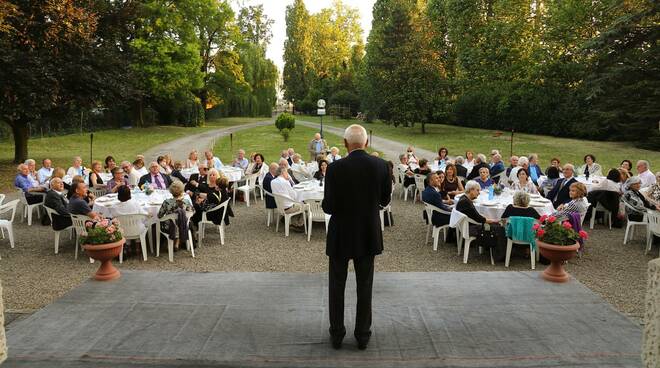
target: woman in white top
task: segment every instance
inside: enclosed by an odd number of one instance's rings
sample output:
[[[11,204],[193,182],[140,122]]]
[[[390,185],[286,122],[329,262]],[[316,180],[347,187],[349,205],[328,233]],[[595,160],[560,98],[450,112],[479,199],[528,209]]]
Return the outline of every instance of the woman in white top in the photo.
[[[587,171],[590,176],[603,176],[602,169],[600,165],[596,163],[596,157],[592,154],[587,154],[584,157],[585,166],[584,164],[578,171],[578,175],[587,175]]]
[[[474,160],[474,155],[472,151],[466,151],[465,156],[465,161],[463,165],[464,166],[467,168],[468,167],[469,167],[468,172],[470,172],[475,163]]]
[[[518,191],[522,191],[531,194],[538,194],[538,190],[534,184],[529,178],[527,169],[521,168],[517,171],[517,181],[514,181],[513,186],[512,184],[512,189]]]
[[[192,150],[189,154],[188,158],[186,161],[185,168],[197,168],[199,163],[198,160],[198,153],[196,150]]]
[[[75,157],[73,162],[73,166],[69,168],[66,175],[72,177],[77,175],[81,176],[85,176],[85,169],[83,165],[82,166],[83,161],[82,161],[81,157],[77,156],[79,157]]]
[[[408,164],[412,171],[413,170],[419,167],[419,161],[414,152],[414,150],[412,146],[407,147]]]
[[[598,182],[593,184],[590,191],[595,191],[599,190],[610,191],[620,193],[622,193],[621,177],[620,173],[618,169],[611,169],[608,174],[605,180],[601,180]]]

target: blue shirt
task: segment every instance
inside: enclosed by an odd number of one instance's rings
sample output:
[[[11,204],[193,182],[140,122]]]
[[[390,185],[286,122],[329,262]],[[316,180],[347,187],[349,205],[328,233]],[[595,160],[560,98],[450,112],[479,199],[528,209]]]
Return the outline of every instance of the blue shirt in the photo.
[[[316,141],[315,146],[316,146],[315,151],[316,153],[320,153],[321,152],[323,147],[323,143],[322,140],[318,140],[320,141]]]
[[[479,177],[478,177],[474,179],[477,183],[479,183],[481,187],[481,189],[485,189],[489,187],[494,184],[493,180],[490,178],[488,178],[485,182]]]
[[[29,177],[31,176],[27,175],[18,174],[15,179],[14,184],[15,187],[19,188],[25,192],[28,192],[29,189],[34,187],[34,181]]]
[[[235,162],[233,166],[236,167],[238,167],[243,169],[246,170],[249,164],[248,160],[245,158],[241,159],[243,160],[238,160],[238,162]]]

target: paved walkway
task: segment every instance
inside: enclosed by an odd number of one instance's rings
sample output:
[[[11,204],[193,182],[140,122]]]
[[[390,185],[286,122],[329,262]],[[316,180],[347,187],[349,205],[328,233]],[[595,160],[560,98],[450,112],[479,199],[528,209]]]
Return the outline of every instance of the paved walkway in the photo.
[[[178,159],[182,159],[187,158],[189,153],[194,149],[198,151],[201,159],[203,159],[203,151],[212,147],[217,139],[238,131],[266,125],[272,124],[272,120],[250,123],[213,130],[197,134],[191,135],[156,146],[143,153],[147,162],[155,161],[157,157],[165,154],[169,154]]]
[[[354,274],[347,281],[346,319],[348,332],[342,350],[336,351],[330,347],[327,330],[327,274],[285,273],[204,273],[124,271],[121,279],[105,283],[88,281],[59,300],[25,319],[15,322],[8,332],[9,358],[6,367],[172,367],[176,366],[271,367],[582,367],[640,367],[641,329],[580,283],[554,284],[543,281],[537,272],[381,273],[375,274],[373,336],[367,351],[359,351],[352,336],[355,299]]]
[[[393,162],[398,163],[398,158],[401,153],[405,153],[407,148],[410,145],[377,136],[373,136],[370,143],[371,147],[383,153],[384,156]],[[436,158],[437,154],[431,151],[415,147],[414,148],[415,152],[418,157],[424,157],[430,159]],[[324,130],[338,135],[341,137],[344,133],[345,128],[339,128],[327,125],[324,125]],[[296,123],[305,126],[320,129],[320,124],[312,122],[297,120]]]

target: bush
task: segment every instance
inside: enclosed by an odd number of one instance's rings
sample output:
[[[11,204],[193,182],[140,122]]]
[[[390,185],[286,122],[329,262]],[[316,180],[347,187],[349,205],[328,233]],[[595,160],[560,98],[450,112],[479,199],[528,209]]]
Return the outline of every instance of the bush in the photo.
[[[288,142],[291,130],[287,128],[285,128],[280,130],[280,134],[281,134],[285,142]]]
[[[350,118],[353,111],[357,111],[359,109],[360,103],[359,97],[355,94],[349,91],[345,90],[340,90],[333,94],[330,99],[330,104],[342,106],[339,110],[341,118]]]
[[[295,128],[295,117],[292,115],[288,113],[281,113],[277,118],[275,122],[277,129],[281,132],[285,129],[286,129],[290,130]]]

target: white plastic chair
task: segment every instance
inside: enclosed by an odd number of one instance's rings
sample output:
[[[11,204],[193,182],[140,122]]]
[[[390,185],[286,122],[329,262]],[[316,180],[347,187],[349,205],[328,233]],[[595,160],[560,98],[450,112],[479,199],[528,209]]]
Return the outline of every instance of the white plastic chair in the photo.
[[[470,243],[477,238],[469,235],[469,224],[481,225],[465,215],[464,216],[461,221],[459,225],[457,226],[459,230],[457,236],[457,242],[458,254],[460,257],[461,249],[463,247],[463,263],[466,264],[468,260],[469,255]],[[492,263],[494,266],[494,260],[492,254],[492,247],[490,250],[491,265]],[[462,238],[463,245],[461,245],[461,240]],[[481,254],[481,249],[479,249],[479,250]]]
[[[529,246],[530,250],[531,269],[535,271],[535,263],[539,257],[539,253],[534,250],[530,242],[527,242],[511,238],[507,238],[507,245],[505,261],[505,267],[509,267],[510,260],[513,244],[520,245],[525,245]]]
[[[303,202],[304,203],[308,213],[307,218],[308,223],[307,228],[307,238],[308,242],[310,241],[312,229],[313,222],[324,222],[326,229],[326,234],[328,230],[329,220],[331,215],[324,213],[324,212],[321,206],[322,201],[318,200],[310,199]]]
[[[2,234],[3,239],[4,237],[4,230],[7,230],[11,248],[15,248],[15,242],[13,228],[13,223],[15,216],[16,210],[19,203],[19,199],[17,199],[0,206],[0,216],[6,213],[11,213],[8,219],[0,219],[0,231]]]
[[[506,170],[504,170],[499,173],[491,177],[491,179],[495,182],[496,180],[498,184],[502,184],[503,185],[508,186],[508,178],[506,175]]]
[[[65,231],[70,231],[70,236],[72,239],[73,235],[73,225],[72,225],[60,230],[53,230],[55,234],[54,250],[54,254],[58,254],[59,250],[59,248],[60,234]],[[53,222],[53,217],[56,215],[60,216],[59,215],[55,210],[46,206],[43,207],[46,211],[50,219],[52,225]]]
[[[33,204],[28,204],[26,197],[26,193],[21,189],[17,188],[19,195],[19,199],[23,206],[23,215],[21,218],[21,223],[26,216],[28,221],[28,226],[31,226],[32,222],[32,214],[34,209],[43,206],[45,199],[45,193],[31,192],[31,194],[37,195],[41,195],[41,201]],[[37,217],[40,218],[40,212],[38,209],[37,213]]]
[[[452,214],[437,207],[425,202],[423,202],[425,206],[425,210],[427,215],[428,222],[425,245],[428,244],[429,238],[429,234],[431,233],[431,229],[433,229],[432,233],[433,245],[433,250],[437,251],[438,242],[439,236],[440,231],[443,231],[443,242],[446,243],[447,233],[450,226],[448,224],[437,227],[433,225],[432,220],[431,222],[433,212],[436,212],[450,216]]]
[[[647,238],[647,245],[645,254],[647,254],[651,251],[652,247],[653,239],[653,235],[660,236],[660,212],[652,210],[647,210],[648,227]]]
[[[412,184],[407,187],[405,187],[403,183],[404,183],[406,176],[405,172],[402,168],[398,167],[397,168],[397,169],[399,173],[399,179],[401,183],[402,190],[402,194],[404,201],[407,201],[408,196],[408,192],[413,191],[414,194],[416,189],[416,188],[414,184]]]
[[[169,214],[159,219],[160,220],[156,223],[157,231],[156,229],[157,236],[156,257],[159,257],[160,253],[160,240],[161,234],[165,235],[167,239],[168,245],[168,258],[169,262],[173,262],[174,241],[169,238],[169,234],[162,232],[160,224],[164,222],[172,221],[176,222],[178,218],[177,214],[173,213],[174,214]],[[193,259],[195,257],[194,248],[192,242],[192,231],[189,227],[188,236],[188,240],[186,244],[186,249],[190,251]]]
[[[275,215],[276,207],[275,209],[271,208],[266,208],[266,203],[264,199],[264,207],[266,211],[266,224],[268,228],[270,225],[271,219],[274,219]],[[269,196],[274,198],[274,196],[269,192],[262,187],[262,191],[265,195],[267,197]]]
[[[425,188],[425,184],[424,182],[427,176],[419,174],[415,174],[414,177],[416,190],[413,202],[414,202],[418,201],[417,200],[418,197],[421,202],[422,195],[422,191],[423,192]]]
[[[0,205],[1,205],[6,197],[6,195],[5,194],[1,194],[0,192]]]
[[[132,214],[130,215],[120,215],[116,217],[120,224],[120,227],[122,231],[122,235],[124,239],[129,240],[139,239],[141,246],[143,258],[143,261],[147,261],[147,247],[146,236],[149,230],[145,224],[148,220],[149,216],[142,214]],[[119,257],[121,264],[123,261],[123,251]]]
[[[597,212],[602,212],[608,219],[609,228],[611,231],[612,225],[612,212],[603,207],[601,203],[597,202],[595,206],[592,209],[592,211],[590,221],[590,229],[593,229]]]
[[[76,245],[75,250],[75,254],[74,258],[77,259],[78,257],[79,245],[80,241],[80,237],[87,236],[85,224],[86,221],[92,221],[91,218],[85,215],[76,215],[72,214],[71,217],[73,226],[76,236],[75,243]],[[90,256],[90,263],[94,263],[94,261]],[[123,245],[122,249],[120,254],[123,253]]]
[[[106,187],[89,187],[88,191],[89,190],[96,198],[99,198],[106,195],[108,193]]]
[[[640,221],[631,221],[628,219],[626,227],[626,231],[625,231],[623,244],[625,245],[627,243],[629,231],[630,231],[630,239],[632,240],[634,237],[634,226],[646,226],[647,228],[647,234],[648,232],[648,220],[647,213],[644,213],[641,223]],[[628,203],[624,202],[623,202],[626,207],[632,209],[634,209]]]
[[[236,192],[238,191],[244,193],[244,199],[245,197],[247,207],[251,206],[250,205],[250,193],[254,194],[255,201],[257,201],[256,184],[256,180],[258,177],[258,173],[256,174],[252,174],[245,177],[245,184],[239,187],[234,187],[233,203],[235,206]]]
[[[285,223],[285,237],[289,237],[289,230],[291,218],[296,215],[303,214],[303,222],[305,229],[305,233],[307,230],[306,207],[304,203],[301,203],[301,207],[299,211],[288,213],[285,212],[284,202],[290,199],[280,195],[272,193],[274,198],[275,198],[276,204],[277,215],[275,219],[276,223],[276,232],[278,232],[279,224],[279,220],[280,216],[284,217]]]
[[[220,225],[216,225],[220,235],[221,245],[224,245],[224,234],[225,236],[224,227],[224,220],[227,215],[229,200],[227,200],[209,210],[202,213],[202,218],[198,225],[198,246],[201,247],[205,232],[205,227],[208,223],[212,226],[216,224],[209,220],[208,221],[207,214],[217,211],[221,209],[224,209],[222,217],[220,223]]]

